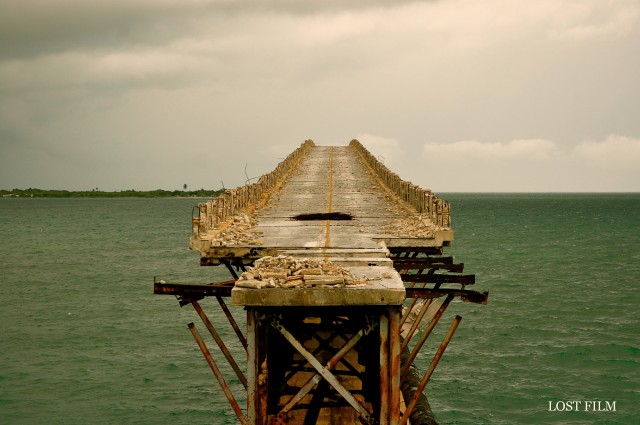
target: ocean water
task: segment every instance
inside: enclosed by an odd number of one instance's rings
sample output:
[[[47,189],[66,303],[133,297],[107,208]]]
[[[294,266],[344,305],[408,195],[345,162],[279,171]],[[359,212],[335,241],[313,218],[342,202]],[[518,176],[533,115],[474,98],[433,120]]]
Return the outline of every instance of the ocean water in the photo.
[[[152,295],[153,276],[169,281],[203,283],[228,279],[227,271],[218,267],[200,267],[198,255],[187,249],[193,199],[0,199],[0,424],[233,424],[238,423],[186,326],[192,320],[206,334],[192,307],[181,308],[173,297]],[[640,424],[640,325],[638,317],[640,268],[640,194],[442,194],[451,203],[456,241],[446,252],[465,264],[465,273],[476,273],[476,289],[490,291],[489,304],[482,306],[454,301],[417,361],[423,371],[455,313],[464,318],[427,388],[436,418],[443,424]],[[211,299],[201,304],[232,342],[236,340]],[[220,360],[222,369],[236,394],[241,394],[239,383]],[[584,411],[586,401],[601,401],[601,411]],[[578,401],[579,411],[559,411],[570,401]],[[237,343],[229,347],[238,359],[243,357]],[[233,309],[237,318],[243,317],[242,309]]]

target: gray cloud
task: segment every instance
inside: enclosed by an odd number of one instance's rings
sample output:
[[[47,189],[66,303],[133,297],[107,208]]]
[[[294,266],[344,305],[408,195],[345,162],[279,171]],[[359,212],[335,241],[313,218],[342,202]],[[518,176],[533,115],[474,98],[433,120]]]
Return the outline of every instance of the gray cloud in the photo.
[[[341,1],[324,1],[304,2],[289,0],[268,1],[216,0],[155,1],[149,0],[114,1],[88,0],[63,0],[54,2],[43,0],[30,0],[24,1],[8,0],[3,3],[0,18],[0,39],[4,40],[0,49],[0,58],[21,58],[70,50],[101,49],[139,45],[163,45],[192,31],[201,23],[259,16],[279,15],[295,17],[385,8],[396,8],[404,3],[390,0],[368,1],[362,0],[349,2],[348,7]]]
[[[173,20],[174,13],[180,10],[176,5],[166,4],[150,8],[143,2],[57,1],[12,1],[4,3],[0,20],[0,38],[5,40],[0,51],[3,58],[26,58],[44,54],[48,55],[68,51],[102,49],[146,43],[159,44],[177,35],[181,29],[180,20]]]
[[[634,115],[640,106],[640,87],[635,80],[640,72],[640,6],[634,1],[561,1],[451,0],[432,2],[346,2],[250,1],[64,1],[24,0],[4,2],[0,17],[0,61],[0,186],[132,187],[217,186],[222,179],[227,187],[245,183],[244,164],[253,176],[273,169],[278,159],[310,137],[320,144],[343,144],[359,136],[404,177],[436,190],[491,190],[491,183],[480,184],[472,167],[457,170],[454,176],[421,158],[425,143],[439,147],[442,156],[480,151],[490,156],[511,154],[514,165],[501,173],[518,172],[518,149],[525,151],[540,141],[548,141],[581,174],[581,161],[567,154],[589,140],[604,141],[611,135],[636,141],[640,136],[640,123]],[[495,178],[495,190],[524,190],[533,187],[525,178]],[[537,179],[536,190],[553,190],[562,173],[555,179]],[[629,147],[619,142],[609,143],[613,151]],[[542,160],[551,164],[558,159],[549,152]],[[607,190],[619,189],[620,176]],[[585,144],[583,154],[596,151]],[[628,169],[624,177],[635,177]],[[486,146],[498,146],[493,153]]]

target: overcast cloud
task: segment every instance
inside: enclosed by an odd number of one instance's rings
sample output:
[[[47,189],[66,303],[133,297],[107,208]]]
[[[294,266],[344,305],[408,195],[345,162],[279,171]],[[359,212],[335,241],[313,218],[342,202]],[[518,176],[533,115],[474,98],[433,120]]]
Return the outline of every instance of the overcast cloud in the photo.
[[[344,145],[355,137],[403,178],[436,191],[640,191],[640,0],[507,0],[379,1],[85,0],[3,0],[0,9],[0,188],[161,189],[233,187],[274,168],[278,161],[308,138],[321,145]]]

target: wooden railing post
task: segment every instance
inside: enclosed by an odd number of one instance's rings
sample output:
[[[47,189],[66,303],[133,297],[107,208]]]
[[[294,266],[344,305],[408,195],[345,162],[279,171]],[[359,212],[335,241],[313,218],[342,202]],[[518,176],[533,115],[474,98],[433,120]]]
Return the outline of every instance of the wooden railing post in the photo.
[[[451,221],[449,204],[438,198],[429,190],[422,189],[415,185],[403,180],[396,174],[387,169],[387,167],[379,161],[358,141],[354,139],[350,142],[350,146],[358,152],[360,156],[373,172],[396,196],[415,208],[419,214],[426,213],[433,223],[443,227],[449,227]],[[442,205],[448,206],[444,209]]]

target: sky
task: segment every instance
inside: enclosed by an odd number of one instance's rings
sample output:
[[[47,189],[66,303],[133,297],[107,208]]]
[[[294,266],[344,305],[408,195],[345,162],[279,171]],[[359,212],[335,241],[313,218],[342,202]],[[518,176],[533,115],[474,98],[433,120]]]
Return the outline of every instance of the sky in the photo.
[[[404,179],[437,192],[640,192],[640,0],[443,0],[439,1],[363,0],[1,0],[0,13],[0,189],[29,188],[83,190],[134,190],[237,187],[268,171],[308,138],[320,145],[345,145],[355,138]]]

